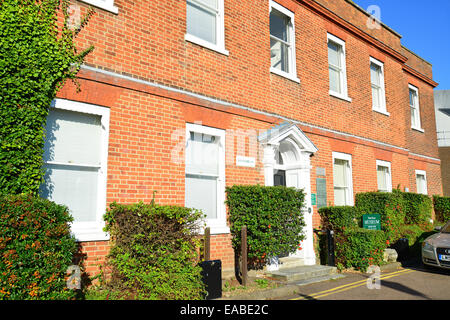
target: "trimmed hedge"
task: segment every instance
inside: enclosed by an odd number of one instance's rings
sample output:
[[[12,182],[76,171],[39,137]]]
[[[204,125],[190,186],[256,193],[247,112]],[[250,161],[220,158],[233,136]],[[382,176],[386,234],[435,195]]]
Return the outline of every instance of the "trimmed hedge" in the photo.
[[[359,210],[352,206],[338,206],[334,207],[326,207],[320,208],[318,212],[321,217],[322,224],[324,228],[332,229],[336,232],[340,232],[346,228],[353,228],[358,227],[359,223],[358,222],[360,218]]]
[[[446,222],[450,220],[450,197],[443,197],[438,195],[434,195],[433,197],[433,201],[436,217],[439,221],[444,222]]]
[[[69,223],[73,220],[66,207],[44,199],[21,195],[19,196],[0,196],[0,300],[20,300],[37,299],[42,300],[59,299],[76,299],[77,291],[67,289],[66,283],[68,267],[73,264],[73,259],[77,249],[76,241],[70,233]]]
[[[240,252],[241,240],[241,229],[243,225],[247,226],[248,260],[250,268],[261,268],[265,263],[267,258],[289,253],[295,252],[299,247],[300,242],[304,239],[304,230],[305,224],[302,212],[305,195],[302,190],[298,190],[281,186],[269,187],[256,185],[252,186],[237,186],[226,187],[227,198],[226,203],[228,206],[231,225],[232,245],[237,252]]]
[[[352,268],[365,272],[370,265],[380,265],[383,261],[384,251],[387,247],[385,235],[383,231],[379,230],[370,230],[359,228],[351,228],[345,230],[336,236],[336,264],[339,269]]]
[[[405,223],[406,213],[406,204],[402,192],[398,190],[394,190],[391,192],[377,192],[357,193],[355,199],[355,206],[361,211],[361,215],[368,214],[381,214],[381,227],[383,231],[385,231],[387,238],[391,243],[397,241],[401,236],[398,229]]]
[[[430,225],[430,221],[432,217],[432,210],[433,206],[431,198],[429,196],[421,194],[407,192],[403,192],[402,195],[404,199],[405,211],[405,223],[411,225],[420,225],[424,228],[426,228]]]
[[[111,236],[111,248],[108,257],[108,264],[111,268],[111,279],[107,281],[106,286],[113,296],[128,299],[186,300],[203,299],[205,295],[205,290],[201,275],[201,268],[198,264],[198,255],[197,250],[201,244],[197,234],[199,224],[203,215],[199,210],[176,206],[163,206],[155,204],[146,204],[142,203],[126,205],[112,203],[104,218],[107,224],[105,231],[109,231]]]

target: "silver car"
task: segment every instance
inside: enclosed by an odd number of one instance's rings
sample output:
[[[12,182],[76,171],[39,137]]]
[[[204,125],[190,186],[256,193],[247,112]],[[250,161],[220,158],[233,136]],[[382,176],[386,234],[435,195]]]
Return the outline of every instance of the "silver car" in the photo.
[[[422,260],[424,265],[433,266],[441,268],[450,269],[450,220],[442,228],[438,227],[436,228],[439,232],[426,238],[422,245]]]

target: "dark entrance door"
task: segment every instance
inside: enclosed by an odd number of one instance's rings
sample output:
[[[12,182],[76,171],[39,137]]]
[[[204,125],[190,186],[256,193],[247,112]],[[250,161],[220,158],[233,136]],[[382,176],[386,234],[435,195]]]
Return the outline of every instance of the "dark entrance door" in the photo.
[[[274,186],[286,186],[286,174],[285,170],[277,170],[275,174],[274,175]]]
[[[275,174],[274,175],[274,186],[286,186],[286,171],[284,170],[277,170]],[[278,258],[281,258],[289,256],[289,254],[290,253],[286,252],[279,255],[278,254]]]

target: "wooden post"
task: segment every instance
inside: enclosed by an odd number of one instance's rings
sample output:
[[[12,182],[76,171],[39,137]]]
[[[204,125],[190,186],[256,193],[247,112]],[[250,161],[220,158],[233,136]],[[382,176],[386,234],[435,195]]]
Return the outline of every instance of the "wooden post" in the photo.
[[[242,276],[242,282],[243,286],[247,286],[248,275],[247,274],[247,227],[243,226],[241,230],[241,252],[242,264],[241,268]]]
[[[210,259],[210,227],[208,227],[205,229],[204,242],[204,259],[205,261],[209,261]]]

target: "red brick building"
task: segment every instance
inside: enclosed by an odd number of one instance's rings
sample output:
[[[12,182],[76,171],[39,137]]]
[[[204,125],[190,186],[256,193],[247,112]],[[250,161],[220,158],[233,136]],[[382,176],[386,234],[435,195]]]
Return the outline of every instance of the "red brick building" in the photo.
[[[366,12],[348,0],[275,0],[247,1],[225,0],[87,0],[73,2],[72,10],[83,13],[89,4],[96,6],[96,13],[78,39],[80,49],[93,44],[95,49],[79,72],[80,92],[70,82],[62,89],[49,115],[46,154],[47,175],[43,195],[68,205],[75,217],[73,231],[87,254],[88,272],[95,273],[108,250],[108,236],[102,232],[102,216],[110,202],[129,203],[152,200],[155,190],[157,203],[198,207],[205,211],[211,231],[212,259],[222,259],[223,270],[233,269],[234,259],[226,213],[224,187],[236,184],[286,185],[304,189],[308,193],[305,211],[308,237],[300,251],[293,255],[307,264],[316,264],[311,230],[319,225],[318,206],[353,204],[355,192],[397,189],[442,195],[440,163],[436,139],[432,71],[431,65],[401,45],[401,35],[382,24],[374,23]]]

